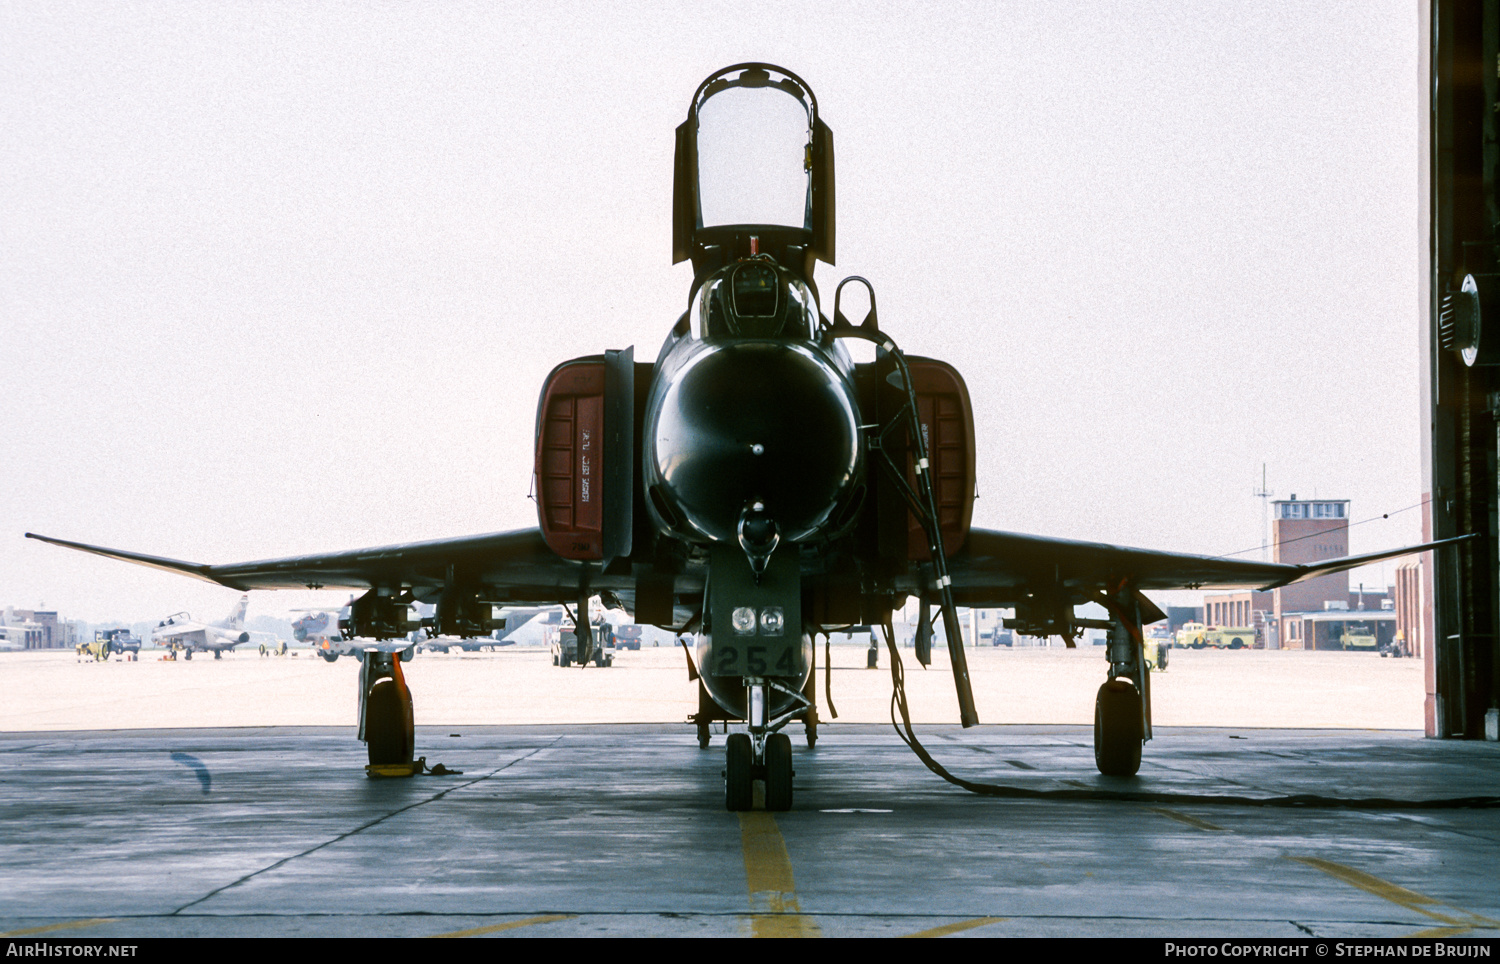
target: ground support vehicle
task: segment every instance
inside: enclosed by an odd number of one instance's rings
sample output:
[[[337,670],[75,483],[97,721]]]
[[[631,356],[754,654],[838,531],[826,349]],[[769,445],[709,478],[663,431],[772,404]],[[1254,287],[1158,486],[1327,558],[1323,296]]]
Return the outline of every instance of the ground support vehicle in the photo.
[[[1202,649],[1204,645],[1204,638],[1207,630],[1203,623],[1195,622],[1187,622],[1179,629],[1175,636],[1176,645],[1180,648]]]
[[[1191,622],[1186,624],[1176,633],[1176,647],[1193,649],[1214,648],[1241,649],[1254,647],[1257,639],[1254,627],[1228,627],[1208,626],[1202,623]]]
[[[1174,642],[1170,637],[1160,636],[1147,636],[1144,640],[1146,662],[1149,670],[1160,672],[1167,670],[1169,658],[1169,652]]]
[[[550,632],[553,666],[568,667],[576,663],[583,665],[579,658],[579,648],[577,636],[572,627],[566,624],[562,627]],[[600,631],[601,627],[594,627],[596,632],[592,658],[592,662],[599,667],[607,667],[613,665],[614,649],[606,640],[606,634]]]

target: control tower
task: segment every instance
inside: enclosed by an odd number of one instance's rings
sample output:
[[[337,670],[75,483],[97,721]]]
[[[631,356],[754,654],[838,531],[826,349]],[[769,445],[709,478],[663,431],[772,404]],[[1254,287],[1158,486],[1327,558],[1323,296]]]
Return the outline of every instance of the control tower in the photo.
[[[1293,564],[1309,563],[1348,555],[1348,500],[1299,500],[1294,493],[1289,499],[1273,501],[1272,506],[1272,542],[1275,562]],[[1327,601],[1339,601],[1346,606],[1349,599],[1348,572],[1340,572],[1319,577],[1274,591],[1274,616],[1280,629],[1283,613],[1322,612]]]

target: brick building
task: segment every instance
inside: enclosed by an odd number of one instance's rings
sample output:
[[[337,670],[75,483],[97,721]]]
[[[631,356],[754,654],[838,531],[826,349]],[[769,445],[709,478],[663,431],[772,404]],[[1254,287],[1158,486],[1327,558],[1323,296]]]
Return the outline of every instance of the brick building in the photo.
[[[71,647],[76,642],[72,625],[59,620],[58,612],[7,608],[0,616],[0,620],[7,628],[6,637],[12,641],[24,641],[24,649],[54,649]]]
[[[1402,563],[1396,567],[1396,584],[1394,588],[1394,608],[1396,615],[1396,644],[1405,656],[1424,657],[1427,651],[1426,634],[1422,631],[1430,622],[1430,601],[1425,598],[1423,587],[1423,570],[1426,554]],[[1426,614],[1428,618],[1424,620],[1424,609],[1429,610]]]
[[[1390,590],[1350,589],[1347,571],[1323,576],[1268,592],[1252,591],[1204,595],[1204,622],[1210,626],[1254,628],[1257,647],[1293,649],[1338,648],[1343,625],[1358,622],[1354,614],[1388,612],[1392,604]],[[1298,500],[1294,493],[1290,499],[1273,501],[1272,533],[1273,559],[1277,563],[1301,564],[1348,556],[1348,500]],[[1383,644],[1396,630],[1388,615],[1371,620],[1380,625]],[[1328,615],[1348,610],[1350,617]]]

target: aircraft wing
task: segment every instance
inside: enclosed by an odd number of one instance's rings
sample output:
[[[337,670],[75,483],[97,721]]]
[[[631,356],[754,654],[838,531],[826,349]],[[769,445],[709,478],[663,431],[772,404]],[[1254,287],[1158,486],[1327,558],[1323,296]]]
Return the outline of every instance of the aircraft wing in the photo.
[[[1274,589],[1319,576],[1463,541],[1472,536],[1462,536],[1413,546],[1298,565],[1175,553],[973,528],[962,550],[949,559],[948,566],[956,604],[968,606],[1003,606],[1012,604],[1026,592],[1046,592],[1062,589],[1075,597],[1086,597],[1126,581],[1139,590],[1194,589]]]
[[[538,528],[513,531],[311,555],[220,565],[202,564],[85,544],[28,533],[26,537],[122,561],[185,575],[241,591],[269,589],[322,589],[367,590],[378,584],[410,586],[417,599],[436,595],[454,574],[493,590],[493,602],[544,603],[577,599],[582,564],[558,557],[546,544]],[[595,572],[589,579],[594,591],[605,589],[627,590],[632,584],[626,576],[617,587],[612,579]]]
[[[242,591],[257,589],[325,589],[366,590],[376,585],[408,585],[418,599],[434,599],[454,573],[484,587],[490,602],[548,604],[577,599],[583,564],[556,556],[535,528],[506,532],[224,565],[200,564],[74,542],[27,533],[27,538],[180,574]],[[1301,565],[1183,554],[974,528],[961,551],[948,560],[957,605],[1008,607],[1033,592],[1085,601],[1125,580],[1139,590],[1190,589],[1271,589],[1323,575],[1463,541],[1471,536]],[[595,570],[587,576],[592,591],[610,590],[625,598],[633,598],[634,580],[628,573],[615,578]],[[930,569],[924,575],[930,584],[901,586],[907,591],[933,593]]]
[[[180,645],[206,649],[208,644],[208,634],[204,626],[195,623],[175,626],[157,627],[151,632],[151,641],[156,644],[163,645],[168,645],[174,642]]]

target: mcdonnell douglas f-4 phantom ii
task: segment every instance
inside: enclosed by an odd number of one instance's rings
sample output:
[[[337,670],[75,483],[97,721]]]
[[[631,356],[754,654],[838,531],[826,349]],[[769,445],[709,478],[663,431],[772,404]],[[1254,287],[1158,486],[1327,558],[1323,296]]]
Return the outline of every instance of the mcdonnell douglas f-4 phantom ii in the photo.
[[[359,591],[348,616],[353,636],[370,641],[361,678],[361,730],[373,765],[413,760],[411,700],[393,652],[404,641],[412,602],[434,603],[437,633],[464,638],[489,634],[493,606],[566,603],[587,614],[593,596],[629,611],[637,622],[696,636],[700,738],[712,719],[746,723],[726,741],[725,802],[730,811],[751,807],[753,780],[764,780],[766,807],[786,810],[792,803],[792,754],[786,724],[799,719],[816,739],[813,635],[853,625],[884,626],[912,597],[919,601],[918,659],[928,661],[936,611],[940,611],[963,725],[978,723],[955,606],[1014,608],[1013,630],[1029,635],[1074,635],[1089,623],[1107,629],[1107,676],[1096,698],[1095,753],[1101,773],[1133,775],[1151,731],[1151,703],[1141,627],[1164,617],[1145,591],[1185,588],[1277,587],[1442,543],[1297,566],[1187,555],[973,528],[975,433],[968,390],[957,369],[942,361],[907,354],[878,323],[873,287],[849,277],[835,290],[833,316],[826,315],[812,276],[815,263],[835,260],[833,136],[808,85],[788,70],[752,62],[723,69],[701,83],[677,132],[672,220],[674,263],[690,260],[695,271],[687,305],[654,360],[639,361],[630,347],[567,361],[552,371],[541,388],[534,449],[539,526],[523,530],[240,564],[204,565],[52,539],[46,541],[239,589],[339,588]],[[852,282],[869,289],[865,319],[853,325],[839,308],[844,287]],[[757,123],[781,120],[794,141],[780,144],[733,121],[736,113]],[[874,343],[873,362],[854,363],[846,346],[852,338]],[[1074,608],[1090,601],[1105,607],[1107,620],[1079,620]],[[585,619],[580,649],[593,646]]]

